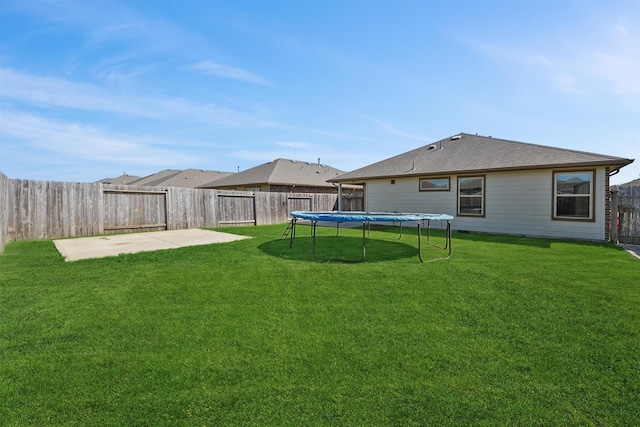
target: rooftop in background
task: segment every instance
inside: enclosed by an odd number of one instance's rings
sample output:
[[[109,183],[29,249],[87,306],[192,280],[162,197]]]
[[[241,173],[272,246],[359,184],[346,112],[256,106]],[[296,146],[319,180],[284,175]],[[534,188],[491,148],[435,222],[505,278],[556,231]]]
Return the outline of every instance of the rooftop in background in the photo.
[[[175,175],[159,184],[157,185],[179,187],[195,188],[207,183],[214,182],[218,180],[234,174],[233,172],[208,171],[196,169],[187,169]]]
[[[640,178],[634,180],[621,184],[623,186],[640,186]]]
[[[630,159],[521,142],[483,136],[461,133],[345,174],[330,180],[334,182],[354,182],[359,180],[389,177],[416,176],[459,173],[518,170],[560,167],[611,166],[613,171],[634,162]]]
[[[336,186],[326,181],[345,173],[342,171],[324,164],[318,163],[299,161],[279,158],[275,160],[237,173],[201,186],[201,188],[224,188],[228,189],[231,187],[257,187],[262,185],[275,186],[300,187],[311,187],[332,189]]]
[[[130,185],[135,182],[141,179],[141,177],[127,174],[124,174],[120,176],[115,178],[105,178],[95,182],[106,184],[123,185]]]
[[[174,170],[167,169],[147,176],[142,178],[135,176],[125,174],[116,178],[105,178],[96,182],[111,184],[145,186],[167,186],[191,188],[195,188],[205,183],[210,183],[233,174],[232,172],[207,171],[198,169]]]

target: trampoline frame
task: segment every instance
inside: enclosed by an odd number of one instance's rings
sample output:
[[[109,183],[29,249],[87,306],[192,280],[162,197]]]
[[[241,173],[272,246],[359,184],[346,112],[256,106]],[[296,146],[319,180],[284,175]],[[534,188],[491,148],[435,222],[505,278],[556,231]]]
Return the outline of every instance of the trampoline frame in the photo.
[[[368,227],[370,238],[370,226],[372,222],[400,222],[400,233],[398,240],[402,238],[402,222],[413,221],[417,222],[418,256],[421,263],[426,263],[450,258],[452,252],[451,241],[451,223],[453,216],[442,214],[408,213],[382,213],[327,211],[292,211],[291,216],[290,249],[294,246],[296,235],[296,227],[298,219],[310,220],[312,228],[312,254],[315,259],[326,262],[335,261],[347,263],[358,263],[364,261],[366,254],[366,232]],[[321,258],[316,255],[316,226],[319,221],[336,223],[336,236],[338,236],[341,222],[362,222],[362,249],[360,258],[354,259],[332,258]],[[432,246],[447,252],[446,256],[425,261],[422,257],[421,245],[422,239],[422,231],[425,221],[427,230],[427,245]],[[445,245],[441,246],[431,243],[431,221],[446,221]]]

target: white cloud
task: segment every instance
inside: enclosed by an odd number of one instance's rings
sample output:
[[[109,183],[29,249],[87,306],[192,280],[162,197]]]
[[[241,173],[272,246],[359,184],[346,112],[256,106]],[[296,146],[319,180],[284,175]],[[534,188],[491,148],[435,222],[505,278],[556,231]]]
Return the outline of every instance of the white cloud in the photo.
[[[388,122],[378,119],[359,114],[352,114],[359,118],[367,121],[373,123],[388,133],[395,136],[399,136],[405,138],[428,142],[434,141],[436,139],[413,134],[398,128],[394,125]]]
[[[464,40],[462,41],[474,49],[507,65],[522,67],[521,74],[526,75],[533,73],[544,78],[559,91],[570,93],[602,92],[625,96],[637,96],[640,92],[640,52],[638,45],[640,34],[637,26],[627,24],[625,18],[608,19],[604,17],[597,23],[578,23],[555,34],[549,34],[539,40],[523,40],[516,44],[501,44]]]
[[[178,150],[160,148],[168,143],[160,139],[135,135],[123,135],[111,134],[98,127],[82,124],[52,120],[28,114],[5,111],[0,117],[0,135],[4,136],[5,140],[2,145],[10,144],[9,140],[15,140],[25,142],[34,149],[51,153],[59,156],[87,161],[112,162],[117,165],[124,164],[165,165],[169,163],[186,163],[199,161],[198,157],[185,154]]]
[[[215,124],[229,126],[283,127],[283,125],[251,114],[215,104],[202,104],[179,98],[159,98],[133,95],[111,91],[99,86],[50,77],[36,76],[7,69],[0,69],[0,98],[5,98],[42,108],[59,107],[76,110],[96,112],[105,112],[157,120],[181,120],[196,121],[206,124]]]
[[[36,106],[43,107],[60,107],[83,110],[102,111],[146,117],[156,117],[155,113],[146,105],[129,97],[121,97],[97,86],[69,81],[63,79],[25,74],[8,69],[0,69],[0,97],[8,98]]]
[[[193,65],[192,68],[205,74],[230,79],[243,81],[256,84],[267,85],[271,84],[269,81],[253,73],[237,68],[222,64],[216,63],[212,61],[206,61]]]
[[[292,148],[297,148],[301,149],[306,148],[311,148],[317,145],[312,143],[306,142],[286,142],[282,141],[284,142],[279,142],[275,144],[281,147]]]

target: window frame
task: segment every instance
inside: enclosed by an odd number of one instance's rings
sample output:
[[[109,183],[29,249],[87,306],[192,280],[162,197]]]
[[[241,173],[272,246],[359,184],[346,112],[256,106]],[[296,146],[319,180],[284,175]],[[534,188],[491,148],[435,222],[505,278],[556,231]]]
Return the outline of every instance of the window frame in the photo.
[[[551,211],[552,220],[562,221],[595,222],[595,213],[596,169],[576,169],[574,170],[554,170],[552,174],[552,202]],[[558,194],[557,177],[563,174],[590,174],[589,189],[589,194]],[[589,211],[588,216],[584,217],[574,216],[564,216],[558,215],[558,197],[580,198],[589,197],[588,205]]]
[[[451,189],[451,179],[448,175],[447,177],[427,177],[419,178],[419,190],[420,192],[441,191],[450,191]],[[434,180],[441,181],[446,180],[446,188],[424,188],[422,187],[422,183],[426,181],[436,181]]]
[[[456,208],[457,216],[466,217],[484,218],[486,215],[486,175],[482,174],[477,175],[466,175],[457,177],[457,193],[456,198],[457,206]],[[460,191],[461,187],[461,180],[465,179],[480,179],[482,184],[481,193],[480,195],[461,195]],[[467,198],[476,197],[480,197],[481,201],[480,209],[480,213],[461,212],[461,197]]]

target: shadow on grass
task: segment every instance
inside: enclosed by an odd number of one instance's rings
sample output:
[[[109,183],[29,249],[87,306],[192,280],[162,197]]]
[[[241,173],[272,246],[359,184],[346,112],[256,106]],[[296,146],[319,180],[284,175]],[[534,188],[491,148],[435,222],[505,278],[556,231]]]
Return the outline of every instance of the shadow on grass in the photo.
[[[562,243],[567,243],[582,247],[599,247],[617,251],[625,249],[619,247],[614,244],[609,242],[593,241],[574,239],[570,239],[534,237],[511,235],[489,234],[460,231],[453,231],[453,238],[460,241],[466,241],[486,243],[490,243],[525,246],[547,249],[551,248],[553,244]]]
[[[474,242],[481,243],[514,245],[550,249],[554,243],[571,243],[579,246],[602,247],[617,251],[625,249],[611,243],[574,239],[564,239],[548,237],[536,237],[517,235],[496,234],[454,230],[452,233],[452,240]],[[371,236],[374,236],[373,232],[386,234],[390,236],[399,234],[399,227],[379,226],[371,226]],[[432,238],[437,242],[444,238],[445,232],[441,227],[432,227],[431,234]],[[414,227],[403,227],[402,235],[416,235],[418,230]],[[427,231],[424,227],[421,232],[423,240],[426,238]]]
[[[272,256],[288,260],[325,262],[331,260],[331,262],[339,262],[338,259],[359,260],[362,255],[362,238],[347,236],[316,236],[315,258],[312,249],[312,237],[296,237],[293,247],[290,247],[290,239],[283,239],[273,240],[260,245],[258,249]],[[417,247],[397,241],[391,241],[366,238],[366,245],[364,262],[378,262],[413,257],[417,259]]]
[[[530,248],[551,249],[554,244],[563,243],[574,245],[578,248],[597,247],[608,251],[617,252],[624,252],[625,248],[610,242],[605,242],[571,239],[567,239],[523,236],[462,231],[452,231],[452,236],[453,254],[456,254],[456,247],[460,248],[462,244],[470,243],[472,246],[467,245],[468,248],[476,247],[479,243],[484,250],[488,250],[493,245],[519,246],[523,248]],[[375,233],[380,233],[378,236],[386,235],[392,238],[400,232],[399,227],[380,226],[371,227],[371,237],[377,236]],[[431,234],[432,243],[437,244],[444,244],[445,231],[440,228],[432,227]],[[403,227],[402,235],[413,236],[417,235],[417,228],[413,227]],[[426,229],[422,229],[423,258],[424,258],[426,234]]]
[[[521,245],[544,248],[550,248],[552,243],[562,240],[547,238],[540,238],[521,236],[481,233],[464,231],[460,231],[452,230],[452,238],[458,240],[492,243]],[[372,233],[377,232],[392,234],[399,234],[399,227],[376,226],[371,228]],[[434,225],[431,230],[432,237],[437,238],[444,237],[445,231],[443,228]],[[403,235],[417,235],[417,228],[413,227],[403,227],[402,232]],[[427,228],[421,229],[422,238],[425,239],[427,235]]]

